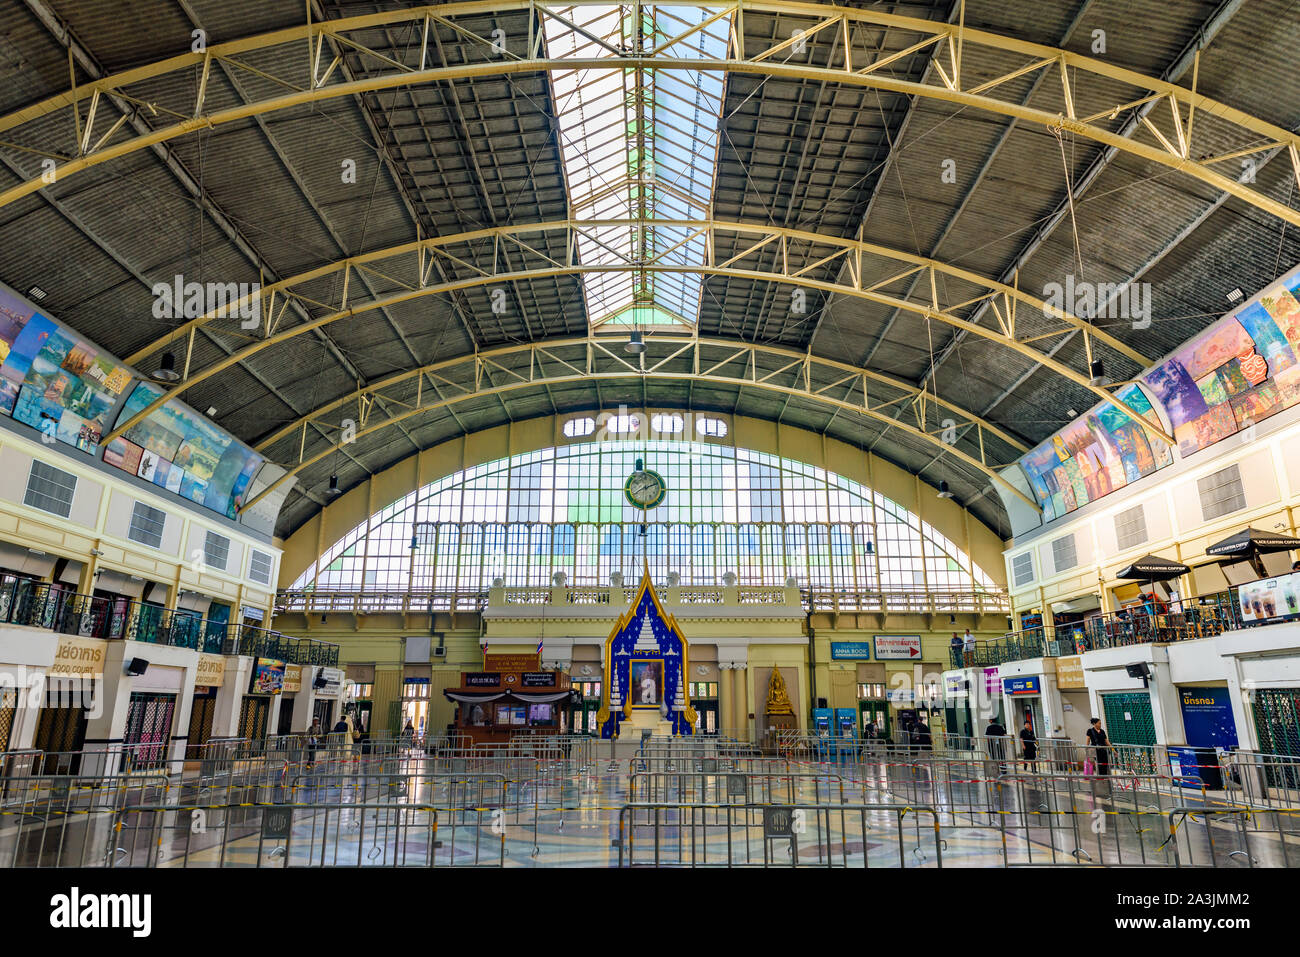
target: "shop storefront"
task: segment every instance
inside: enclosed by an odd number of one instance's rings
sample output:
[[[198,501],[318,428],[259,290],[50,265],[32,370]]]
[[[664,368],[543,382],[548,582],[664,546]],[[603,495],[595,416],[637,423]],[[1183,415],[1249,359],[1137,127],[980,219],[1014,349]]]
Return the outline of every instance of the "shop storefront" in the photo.
[[[295,714],[302,689],[302,677],[303,669],[301,665],[293,664],[286,664],[284,679],[281,690],[277,723],[277,735],[288,735],[293,733]]]
[[[1061,726],[1065,737],[1076,743],[1083,744],[1090,725],[1091,711],[1081,656],[1063,656],[1056,660],[1056,686],[1060,697],[1062,716]]]
[[[1003,679],[1003,692],[1008,702],[1007,712],[1012,722],[1007,731],[1012,735],[1017,735],[1027,719],[1035,735],[1039,738],[1047,737],[1052,729],[1045,725],[1042,695],[1042,680],[1040,676],[1022,676]]]
[[[352,715],[354,730],[358,733],[369,733],[373,703],[375,668],[373,664],[362,665],[348,664],[346,674],[344,711]]]
[[[471,737],[476,744],[505,742],[520,734],[558,734],[567,729],[566,717],[573,698],[568,674],[557,671],[498,672],[463,672],[459,687],[446,689],[443,694],[457,705],[455,732]]]
[[[336,720],[335,713],[338,699],[342,693],[345,673],[342,669],[331,667],[318,668],[314,684],[315,696],[313,704],[313,722],[318,724],[327,732],[331,730]]]
[[[278,660],[258,657],[254,660],[249,689],[242,699],[237,732],[238,737],[250,740],[262,740],[267,737],[273,697],[282,691],[287,663]]]

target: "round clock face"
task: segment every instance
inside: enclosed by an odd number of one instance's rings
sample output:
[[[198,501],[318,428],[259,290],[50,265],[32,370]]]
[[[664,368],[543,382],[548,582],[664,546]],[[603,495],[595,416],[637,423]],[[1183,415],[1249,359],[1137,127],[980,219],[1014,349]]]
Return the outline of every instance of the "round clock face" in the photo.
[[[644,509],[652,508],[660,504],[666,494],[666,483],[658,473],[645,469],[639,469],[630,475],[625,485],[625,496],[634,507]]]

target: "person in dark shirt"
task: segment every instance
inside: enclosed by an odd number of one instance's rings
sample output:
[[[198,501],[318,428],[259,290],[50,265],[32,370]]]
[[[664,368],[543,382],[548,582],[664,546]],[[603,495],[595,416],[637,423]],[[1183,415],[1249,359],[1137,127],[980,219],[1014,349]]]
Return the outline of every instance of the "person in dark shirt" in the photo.
[[[989,718],[989,724],[986,728],[984,733],[987,740],[989,758],[1004,762],[1006,754],[1005,747],[1006,729],[998,720],[995,715]],[[1004,774],[1006,770],[1005,764],[1001,764],[1000,769]]]
[[[1109,775],[1109,751],[1107,735],[1101,725],[1101,720],[1094,716],[1090,722],[1091,726],[1086,733],[1089,745],[1096,749],[1096,774],[1101,775]]]
[[[932,738],[931,731],[923,716],[913,728],[912,735],[912,741],[916,748],[924,753],[932,750]]]
[[[1037,739],[1032,727],[1032,722],[1027,716],[1023,727],[1019,734],[1022,744],[1024,760],[1027,768],[1031,767],[1037,756]]]

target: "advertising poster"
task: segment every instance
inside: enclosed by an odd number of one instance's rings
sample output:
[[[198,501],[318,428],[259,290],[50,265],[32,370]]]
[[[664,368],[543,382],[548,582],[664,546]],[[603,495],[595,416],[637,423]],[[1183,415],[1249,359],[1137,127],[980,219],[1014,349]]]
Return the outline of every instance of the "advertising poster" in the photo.
[[[1260,622],[1290,618],[1300,613],[1300,573],[1294,573],[1244,584],[1238,589],[1238,598],[1242,620],[1249,622]]]
[[[1105,403],[1042,443],[1020,460],[1045,521],[1056,519],[1173,463],[1172,452],[1167,444],[1147,432],[1137,421],[1112,403]],[[1155,423],[1158,419],[1146,395],[1135,385],[1116,393],[1122,401],[1143,417]]]
[[[18,420],[83,452],[95,453],[111,412],[131,378],[131,372],[110,357],[103,356],[67,328],[25,306],[17,297],[0,291],[0,353],[4,353],[0,371],[0,408]]]
[[[1300,287],[1300,275],[1292,275],[1266,289],[1260,298],[1214,324],[1144,376],[1144,381],[1151,386],[1169,413],[1181,454],[1189,455],[1300,402],[1300,304],[1295,296]]]
[[[1179,693],[1186,743],[1195,747],[1210,747],[1233,748],[1239,746],[1228,689],[1224,687],[1203,687],[1185,686],[1179,688]]]
[[[286,663],[282,661],[260,657],[255,660],[255,665],[250,685],[249,694],[279,694],[283,687],[286,669]]]
[[[166,403],[107,446],[104,461],[230,518],[235,518],[246,497],[252,479],[265,460],[231,436],[178,403]],[[125,403],[117,422],[127,421],[165,393],[162,388],[151,383],[140,382]]]

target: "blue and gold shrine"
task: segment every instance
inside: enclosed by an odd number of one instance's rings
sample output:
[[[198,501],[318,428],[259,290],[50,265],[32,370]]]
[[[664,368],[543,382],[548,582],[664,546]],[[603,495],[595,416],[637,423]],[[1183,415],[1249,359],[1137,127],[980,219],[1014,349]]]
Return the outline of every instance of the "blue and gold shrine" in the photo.
[[[689,673],[688,644],[674,618],[664,611],[646,569],[628,611],[620,617],[606,641],[604,653],[604,696],[597,717],[601,738],[618,737],[623,726],[630,723],[642,729],[670,728],[673,735],[693,735],[697,717],[687,694],[686,677]]]

